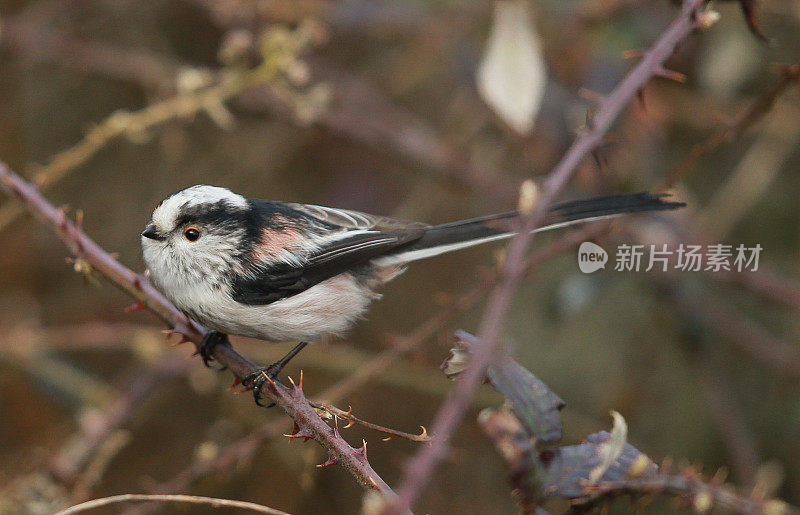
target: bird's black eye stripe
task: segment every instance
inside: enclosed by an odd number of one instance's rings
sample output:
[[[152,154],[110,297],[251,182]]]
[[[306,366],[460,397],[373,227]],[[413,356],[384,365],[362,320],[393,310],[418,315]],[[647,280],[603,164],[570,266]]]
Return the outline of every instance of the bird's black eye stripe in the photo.
[[[200,237],[200,233],[196,226],[190,226],[185,229],[183,233],[187,240],[192,241],[196,241]]]

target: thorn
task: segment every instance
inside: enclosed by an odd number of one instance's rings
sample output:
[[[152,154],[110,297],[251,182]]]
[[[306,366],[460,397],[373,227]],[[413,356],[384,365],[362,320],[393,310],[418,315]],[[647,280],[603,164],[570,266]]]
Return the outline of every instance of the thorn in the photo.
[[[82,209],[77,209],[75,215],[75,222],[78,228],[82,228],[82,226],[84,218],[84,213]]]
[[[316,465],[317,468],[324,468],[338,463],[338,461],[334,456],[329,454],[328,460],[325,462],[321,464]]]
[[[395,438],[395,436],[394,435],[390,435],[385,438],[382,439],[383,442],[387,442]]]
[[[355,422],[349,419],[347,425],[343,427],[343,429],[347,429],[355,425]]]
[[[418,438],[428,440],[430,440],[430,436],[429,436],[425,427],[421,425],[420,426],[420,427],[422,430],[421,434],[418,437]]]
[[[145,304],[141,301],[138,301],[124,308],[125,313],[126,312],[131,312],[140,310],[146,308]]]
[[[348,410],[345,415],[347,417],[353,416],[352,415],[353,410],[351,405],[348,406]]]
[[[187,343],[191,341],[187,336],[181,333],[177,333],[180,334],[180,340],[176,342],[171,344],[172,347],[175,347],[185,343]],[[188,356],[191,357],[196,356],[199,352],[200,351],[195,351],[192,355]]]
[[[137,274],[133,274],[132,283],[133,285],[136,289],[141,291],[143,289],[142,284],[140,278]]]
[[[242,384],[241,378],[235,377],[233,384],[228,388],[228,391],[231,391],[235,389],[238,385]]]
[[[112,252],[108,254],[112,257],[112,258],[116,260],[119,259],[120,255],[118,252]]]
[[[599,93],[589,89],[585,88],[581,88],[578,93],[579,96],[584,99],[598,105],[602,104],[605,99],[605,96]]]
[[[300,373],[298,387],[298,388],[301,392],[303,389],[303,384],[304,376],[303,371],[301,368]]]
[[[365,462],[367,461],[367,444],[366,440],[362,439],[362,445],[359,449],[355,449],[353,453],[356,457]]]
[[[296,385],[294,381],[291,376],[287,376],[288,381],[289,381],[292,386],[292,387],[296,388]]]
[[[301,429],[295,424],[292,434],[283,434],[287,437],[291,440],[299,438],[304,438],[304,441],[307,441],[313,437],[311,433],[304,429]]]
[[[60,216],[59,227],[61,231],[66,232],[68,228],[69,220],[68,222],[67,211],[67,207],[65,206],[60,209]]]
[[[686,83],[687,77],[685,74],[672,70],[667,69],[663,67],[658,67],[655,71],[655,75],[662,78],[666,79],[671,80],[678,83]]]
[[[338,428],[338,417],[334,416],[334,421],[333,434],[335,438],[341,438]]]

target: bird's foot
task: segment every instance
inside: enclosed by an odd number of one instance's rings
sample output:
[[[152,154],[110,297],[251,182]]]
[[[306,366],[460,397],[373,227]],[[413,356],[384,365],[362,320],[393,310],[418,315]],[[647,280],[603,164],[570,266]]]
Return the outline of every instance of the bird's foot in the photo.
[[[270,408],[276,405],[274,402],[266,405],[261,402],[261,394],[266,383],[275,381],[283,366],[279,361],[267,367],[259,369],[242,379],[242,384],[246,390],[252,390],[256,404],[261,407]]]
[[[289,361],[301,351],[307,344],[307,342],[300,342],[280,360],[265,368],[259,369],[242,379],[242,385],[247,389],[252,389],[256,404],[263,407],[270,408],[274,406],[274,402],[266,407],[261,401],[261,393],[264,387],[265,383],[274,381]]]
[[[199,353],[205,366],[211,368],[213,368],[210,363],[214,361],[213,352],[214,347],[218,345],[224,345],[231,346],[227,334],[212,330],[206,334],[201,343]],[[218,370],[225,370],[224,366]]]

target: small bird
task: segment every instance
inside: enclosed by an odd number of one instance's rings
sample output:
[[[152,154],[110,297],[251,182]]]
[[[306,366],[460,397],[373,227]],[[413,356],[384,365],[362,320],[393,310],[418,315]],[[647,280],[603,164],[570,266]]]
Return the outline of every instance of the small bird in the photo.
[[[144,258],[154,286],[190,318],[213,330],[200,347],[207,366],[214,345],[227,342],[227,333],[276,342],[293,341],[300,342],[286,357],[243,382],[255,390],[256,400],[265,375],[273,378],[307,343],[328,335],[341,335],[364,314],[382,284],[397,276],[409,262],[513,236],[520,216],[514,211],[438,225],[433,225],[327,207],[247,198],[222,187],[195,185],[172,194],[157,206],[141,237]],[[663,200],[663,196],[641,193],[603,197],[560,203],[550,208],[545,224],[534,232],[636,212],[672,210],[685,204]]]

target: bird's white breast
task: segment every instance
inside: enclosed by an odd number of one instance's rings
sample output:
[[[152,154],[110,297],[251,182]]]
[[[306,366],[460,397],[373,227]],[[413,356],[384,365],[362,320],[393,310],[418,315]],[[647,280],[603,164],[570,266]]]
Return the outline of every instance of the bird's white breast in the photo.
[[[212,329],[226,333],[256,338],[274,342],[297,341],[314,341],[325,335],[339,335],[346,331],[366,310],[371,301],[378,296],[369,287],[349,273],[341,274],[318,284],[296,295],[265,305],[250,305],[237,302],[232,298],[229,280],[219,268],[213,273],[202,272],[171,252],[169,256],[162,255],[170,250],[143,240],[144,259],[149,268],[154,285],[172,302],[192,319]]]

